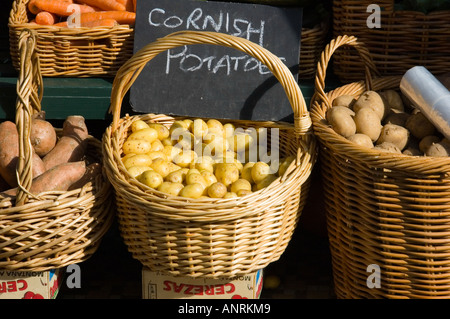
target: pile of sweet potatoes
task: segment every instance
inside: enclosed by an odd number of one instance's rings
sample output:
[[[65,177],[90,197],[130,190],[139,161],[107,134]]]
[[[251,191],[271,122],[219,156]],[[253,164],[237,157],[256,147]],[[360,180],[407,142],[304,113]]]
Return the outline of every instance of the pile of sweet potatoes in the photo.
[[[86,153],[89,135],[84,117],[76,115],[68,116],[64,121],[62,130],[58,133],[51,123],[45,119],[45,113],[41,112],[34,115],[31,121],[30,141],[33,154],[32,159],[32,183],[29,192],[35,195],[50,191],[66,191],[79,188],[95,178],[101,171],[101,165],[95,162],[88,164]],[[19,158],[19,136],[16,124],[10,121],[5,121],[0,124],[0,190],[2,196],[16,196],[18,184],[16,169]]]

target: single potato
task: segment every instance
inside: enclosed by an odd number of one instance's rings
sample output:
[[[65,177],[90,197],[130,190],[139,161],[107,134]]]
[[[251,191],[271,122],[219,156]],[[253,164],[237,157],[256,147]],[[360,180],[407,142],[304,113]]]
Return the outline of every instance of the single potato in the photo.
[[[215,182],[208,187],[208,196],[212,198],[223,198],[227,193],[227,188],[224,184],[219,182]]]
[[[184,188],[184,185],[181,183],[171,182],[165,181],[158,187],[158,191],[160,191],[167,194],[175,196],[178,196],[183,188]]]
[[[348,140],[360,146],[368,148],[373,148],[374,146],[372,139],[367,135],[365,134],[359,133],[357,133],[353,135],[349,137],[348,136]]]
[[[381,130],[380,136],[376,143],[377,145],[382,143],[387,142],[394,144],[400,151],[404,149],[408,143],[409,139],[409,132],[406,128],[390,123],[383,126]]]
[[[356,113],[346,107],[342,106],[335,106],[328,110],[326,114],[326,118],[328,122],[336,133],[343,136],[343,137],[347,137],[352,135],[356,133],[356,124],[354,121],[353,117]]]
[[[381,133],[382,127],[381,121],[379,117],[372,108],[365,107],[358,110],[355,114],[354,118],[353,118],[356,125],[356,133],[360,133],[369,136],[372,142],[375,142],[379,138]]]
[[[356,112],[361,108],[368,107],[375,111],[375,112],[379,117],[382,121],[388,113],[389,109],[387,105],[386,106],[383,99],[376,91],[366,91],[357,99],[353,105],[353,111]]]
[[[163,178],[160,174],[153,170],[147,170],[142,173],[136,177],[137,180],[142,183],[152,188],[156,189],[164,182]]]

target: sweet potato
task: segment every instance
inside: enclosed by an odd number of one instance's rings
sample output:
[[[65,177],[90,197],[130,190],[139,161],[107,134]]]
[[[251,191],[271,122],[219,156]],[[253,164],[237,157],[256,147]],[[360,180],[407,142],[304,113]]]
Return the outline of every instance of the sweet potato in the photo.
[[[83,187],[85,185],[89,182],[93,182],[97,176],[99,176],[102,172],[102,167],[100,163],[92,163],[87,166],[85,173],[80,179],[71,185],[67,190],[71,190]]]
[[[36,177],[32,180],[32,184],[29,190],[30,193],[37,195],[43,192],[54,191],[67,191],[70,186],[79,180],[85,175],[86,169],[86,165],[84,161],[76,161],[78,162],[62,163],[48,170],[42,174]],[[17,187],[16,187],[0,193],[4,196],[15,196],[17,192]]]
[[[41,157],[45,156],[49,152],[53,149],[56,144],[57,138],[56,132],[52,124],[45,120],[38,118],[33,118],[31,124],[31,129],[30,140],[33,147],[37,155]]]
[[[74,162],[82,160],[86,149],[87,144],[88,130],[85,123],[84,117],[75,115],[73,116],[68,116],[63,124],[62,136],[57,142],[53,149],[43,157],[43,161],[47,170],[60,164],[70,162]]]
[[[19,157],[19,137],[15,123],[8,121],[0,123],[0,174],[7,183],[12,187],[17,186],[16,168]],[[36,177],[43,173],[46,170],[44,164],[39,156],[33,151],[32,160],[32,176]]]

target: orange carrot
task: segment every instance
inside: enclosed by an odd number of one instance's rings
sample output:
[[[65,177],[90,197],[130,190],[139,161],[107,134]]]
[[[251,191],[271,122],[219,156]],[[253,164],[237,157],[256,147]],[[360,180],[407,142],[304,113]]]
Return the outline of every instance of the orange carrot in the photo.
[[[132,0],[134,8],[134,12],[136,12],[136,8],[137,0]]]
[[[72,13],[77,12],[81,13],[88,12],[94,12],[97,10],[90,6],[82,4],[75,4],[68,1],[60,0],[35,0],[34,5],[42,11],[46,11],[62,16],[70,16]]]
[[[81,22],[79,27],[90,27],[88,28],[95,27],[110,27],[118,25],[117,21],[113,19],[100,19],[102,20],[97,20],[85,22]],[[54,26],[63,27],[68,27],[67,21],[61,21],[63,22],[55,23]]]
[[[97,20],[112,19],[116,20],[120,24],[128,24],[133,25],[135,22],[136,15],[134,12],[122,11],[99,11],[95,12],[88,12],[80,14],[80,23],[82,24],[88,22]]]
[[[57,18],[56,14],[49,12],[45,11],[41,11],[36,15],[35,20],[36,23],[42,25],[52,25],[57,22]]]
[[[131,12],[135,12],[133,0],[115,0],[125,6],[125,10]]]
[[[125,8],[126,9],[124,5],[115,0],[78,0],[78,2],[87,5],[98,8],[105,11],[125,11]]]
[[[41,11],[35,4],[36,0],[30,0],[28,4],[28,10],[33,14],[37,14]]]

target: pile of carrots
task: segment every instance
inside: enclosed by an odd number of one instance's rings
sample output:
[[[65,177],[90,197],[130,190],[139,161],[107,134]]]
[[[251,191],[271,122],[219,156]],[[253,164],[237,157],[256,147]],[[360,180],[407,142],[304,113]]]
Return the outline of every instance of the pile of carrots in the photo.
[[[30,0],[28,3],[28,10],[36,17],[30,22],[42,25],[62,27],[69,27],[67,18],[75,13],[79,13],[79,17],[76,17],[73,21],[78,27],[112,26],[120,24],[134,25],[135,21],[136,4],[136,0]]]

